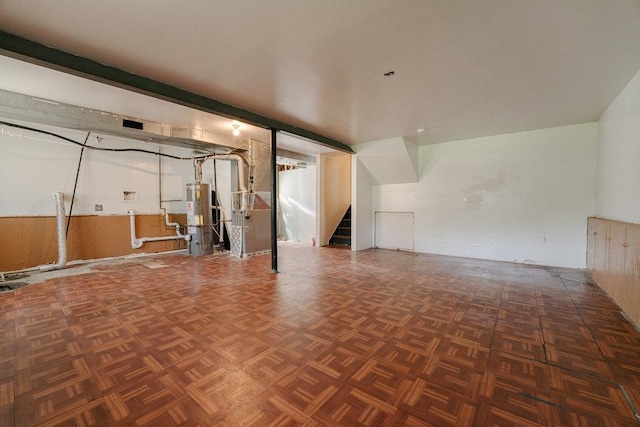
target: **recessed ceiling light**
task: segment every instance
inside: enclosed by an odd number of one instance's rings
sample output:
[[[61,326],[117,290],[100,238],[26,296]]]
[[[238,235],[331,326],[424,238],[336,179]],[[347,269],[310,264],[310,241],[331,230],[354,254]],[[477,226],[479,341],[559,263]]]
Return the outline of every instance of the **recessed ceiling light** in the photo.
[[[421,133],[423,133],[427,130],[424,128],[420,128],[416,130],[418,131],[416,132]]]

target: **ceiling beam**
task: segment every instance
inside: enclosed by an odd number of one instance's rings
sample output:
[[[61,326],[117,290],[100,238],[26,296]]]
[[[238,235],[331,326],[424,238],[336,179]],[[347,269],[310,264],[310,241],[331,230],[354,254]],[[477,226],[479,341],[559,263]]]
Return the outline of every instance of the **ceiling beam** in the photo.
[[[164,83],[97,62],[93,60],[56,49],[15,35],[0,31],[0,52],[4,55],[74,75],[114,86],[217,115],[238,120],[257,126],[278,131],[283,131],[331,148],[348,153],[354,153],[349,145],[331,138],[228,104]]]

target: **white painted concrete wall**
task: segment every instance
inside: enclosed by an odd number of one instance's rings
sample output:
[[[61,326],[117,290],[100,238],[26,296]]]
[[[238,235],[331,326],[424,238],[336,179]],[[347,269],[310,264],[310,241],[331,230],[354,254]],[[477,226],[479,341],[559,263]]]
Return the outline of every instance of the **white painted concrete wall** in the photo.
[[[640,70],[608,108],[599,121],[599,141],[596,215],[603,218],[640,224],[640,90]]]
[[[306,168],[289,170],[279,172],[279,197],[280,211],[284,225],[284,230],[280,230],[280,235],[286,235],[287,239],[311,245],[317,239],[316,202],[316,165],[310,165]]]
[[[366,168],[357,156],[352,156],[352,246],[352,250],[363,250],[373,247],[373,234],[374,226],[373,221],[374,217],[373,210],[372,187],[373,179]]]
[[[0,216],[32,216],[55,215],[55,208],[51,195],[58,190],[64,192],[67,212],[68,214],[81,148],[53,137],[29,131],[23,131],[0,125]],[[160,209],[159,178],[159,164],[157,156],[132,152],[101,152],[85,149],[80,171],[73,210],[74,215],[106,214],[126,214],[129,209],[133,209],[138,213],[158,213]],[[164,207],[175,213],[185,213],[186,184],[193,181],[193,168],[190,160],[182,161],[162,158],[162,199],[177,199],[183,201],[163,203]],[[104,136],[98,141],[97,134],[91,134],[88,145],[110,148],[136,148],[157,152],[160,147],[154,144]],[[28,126],[60,134],[83,144],[87,132],[84,132],[28,123],[20,123]],[[171,147],[162,147],[162,152],[179,156],[189,157],[190,150]],[[122,190],[137,191],[138,197],[137,202],[122,202]],[[95,204],[102,205],[103,211],[95,212]]]
[[[398,137],[358,144],[354,148],[360,161],[369,172],[373,183],[377,185],[407,183],[417,182],[419,174],[418,151],[418,146],[413,142],[401,137]]]
[[[415,251],[420,252],[549,265],[585,268],[587,217],[595,213],[597,135],[597,123],[577,125],[451,142],[420,147],[420,182],[413,184],[382,185],[373,187],[373,211],[415,212]]]

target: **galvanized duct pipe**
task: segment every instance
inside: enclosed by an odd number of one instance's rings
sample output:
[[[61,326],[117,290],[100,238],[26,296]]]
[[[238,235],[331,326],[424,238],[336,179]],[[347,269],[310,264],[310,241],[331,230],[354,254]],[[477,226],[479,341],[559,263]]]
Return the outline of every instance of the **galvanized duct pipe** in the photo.
[[[253,186],[251,181],[250,189],[248,188],[246,171],[245,167],[249,166],[247,160],[239,154],[216,154],[204,158],[203,161],[212,159],[217,160],[235,160],[238,166],[239,186],[240,191],[244,194],[249,194],[253,192]],[[247,216],[249,210],[248,201],[248,197],[241,197],[241,209]]]
[[[245,167],[247,166],[247,160],[239,154],[216,154],[212,155],[195,159],[195,178],[196,182],[200,182],[202,178],[202,164],[207,160],[235,160],[238,166],[239,186],[241,192],[248,192],[247,183],[247,179]]]
[[[48,271],[63,268],[67,262],[67,245],[65,225],[65,218],[64,195],[62,192],[57,192],[52,195],[56,201],[56,212],[57,232],[58,254],[58,262],[54,264],[48,264],[40,267],[40,271]]]

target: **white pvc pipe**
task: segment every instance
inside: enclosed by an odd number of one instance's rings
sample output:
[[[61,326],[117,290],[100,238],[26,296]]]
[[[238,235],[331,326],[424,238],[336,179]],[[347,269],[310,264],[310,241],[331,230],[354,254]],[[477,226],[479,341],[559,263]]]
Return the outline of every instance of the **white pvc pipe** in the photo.
[[[58,254],[58,262],[54,264],[48,264],[40,267],[41,272],[63,268],[67,262],[67,246],[65,224],[65,218],[64,195],[62,192],[57,192],[52,195],[56,201],[56,214],[57,232]]]
[[[130,227],[131,247],[134,249],[138,249],[142,247],[144,243],[149,242],[158,241],[177,240],[182,239],[186,240],[190,240],[191,235],[184,235],[179,232],[179,224],[175,223],[168,223],[168,216],[165,210],[165,220],[167,225],[176,226],[176,230],[177,236],[148,237],[136,238],[135,217],[135,213],[132,209],[128,211],[130,218]]]
[[[163,208],[162,210],[164,214],[165,220],[165,225],[168,227],[175,227],[176,231],[176,236],[180,238],[184,238],[185,236],[186,235],[182,234],[180,229],[181,227],[179,223],[175,222],[169,222],[169,218],[167,210]]]
[[[136,236],[135,221],[135,214],[133,210],[128,210],[128,211],[130,218],[130,230],[131,246],[133,249],[137,249],[141,247],[142,247],[143,243],[138,240]]]

